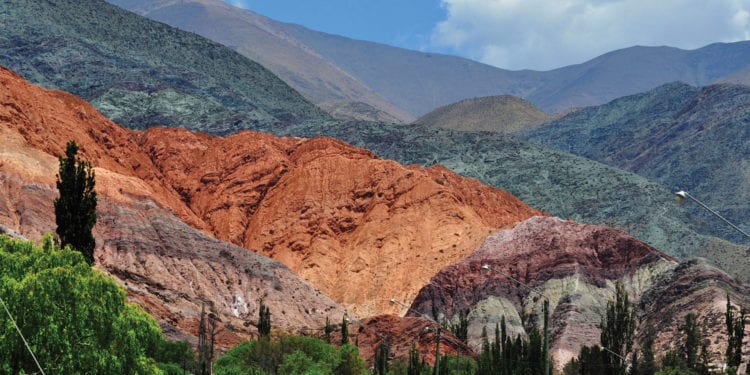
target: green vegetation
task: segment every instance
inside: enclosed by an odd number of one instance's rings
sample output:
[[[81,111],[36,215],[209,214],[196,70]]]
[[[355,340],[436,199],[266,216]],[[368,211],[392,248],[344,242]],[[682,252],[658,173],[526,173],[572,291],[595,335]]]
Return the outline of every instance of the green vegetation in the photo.
[[[54,201],[55,214],[57,227],[57,233],[62,247],[70,246],[74,249],[81,252],[89,265],[94,263],[95,240],[91,231],[97,220],[96,216],[97,196],[94,190],[95,182],[95,175],[91,164],[77,157],[78,147],[74,141],[69,141],[66,146],[65,158],[59,155],[59,170],[56,185],[60,195]]]
[[[735,316],[734,308],[731,304],[729,294],[727,294],[727,300],[725,320],[728,340],[726,352],[726,357],[728,368],[728,373],[735,374],[742,361],[742,348],[744,336],[745,326],[748,322],[746,318],[747,313],[744,307],[740,308],[739,314]]]
[[[271,329],[271,316],[270,309],[264,305],[262,298],[260,302],[259,314],[258,331],[261,338],[266,338],[270,337]]]
[[[622,284],[618,281],[615,288],[615,299],[607,302],[606,316],[602,321],[600,338],[603,348],[609,349],[603,352],[603,356],[606,372],[610,374],[625,374],[627,369],[623,359],[631,352],[633,345],[636,318],[635,311],[630,303],[628,294],[626,293]]]
[[[213,372],[217,375],[258,374],[282,374],[286,375],[301,374],[337,374],[346,375],[369,374],[357,348],[353,345],[347,344],[338,348],[320,339],[302,336],[289,336],[272,340],[263,338],[244,342],[234,347],[216,361]]]
[[[155,357],[159,353],[170,358],[157,322],[137,306],[126,302],[126,293],[110,278],[89,266],[83,256],[69,247],[61,249],[54,245],[51,235],[46,236],[41,246],[0,235],[0,296],[47,374],[155,374],[160,372]],[[38,371],[34,361],[4,310],[0,316],[0,374],[34,373]]]

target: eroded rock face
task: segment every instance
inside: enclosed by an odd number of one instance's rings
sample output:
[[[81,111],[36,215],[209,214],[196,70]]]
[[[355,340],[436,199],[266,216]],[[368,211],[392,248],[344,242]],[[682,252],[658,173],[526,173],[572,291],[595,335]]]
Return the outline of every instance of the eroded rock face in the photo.
[[[367,318],[356,324],[356,331],[350,329],[354,334],[362,355],[371,365],[374,361],[375,353],[382,341],[387,340],[390,350],[390,359],[401,359],[404,363],[408,363],[409,355],[412,345],[414,345],[422,358],[433,367],[436,356],[437,327],[436,323],[422,317],[401,317],[394,315],[380,315]],[[449,331],[441,328],[440,351],[441,355],[448,355],[475,356],[474,352]]]
[[[491,232],[540,213],[504,191],[482,185],[477,180],[463,178],[440,166],[425,169],[376,158],[371,152],[328,138],[281,138],[253,132],[243,132],[222,139],[181,129],[153,128],[145,132],[130,131],[111,123],[80,99],[62,92],[41,90],[5,69],[0,74],[0,84],[7,89],[1,94],[4,104],[0,117],[9,133],[16,133],[33,148],[51,155],[62,154],[66,140],[74,139],[80,146],[82,156],[97,167],[128,179],[136,195],[152,199],[158,206],[171,211],[189,225],[217,238],[275,258],[360,316],[398,311],[387,304],[392,296],[409,301],[436,271],[468,255]],[[117,183],[110,185],[100,182],[98,189],[116,201],[124,199]],[[55,170],[51,167],[45,171],[45,176],[54,176]]]
[[[327,316],[341,316],[344,312],[342,307],[278,262],[242,248],[210,237],[187,225],[148,197],[152,192],[139,180],[96,167],[97,189],[99,193],[98,222],[94,229],[97,242],[95,254],[96,266],[116,278],[126,289],[131,300],[138,303],[158,319],[169,337],[195,341],[202,305],[218,316],[217,344],[223,349],[255,335],[260,297],[271,310],[274,327],[294,331],[307,328],[316,329],[324,325]],[[43,232],[55,232],[53,200],[57,194],[54,185],[54,176],[48,173],[57,167],[57,159],[30,147],[17,135],[9,134],[6,128],[0,128],[0,133],[8,141],[1,144],[0,186],[4,194],[0,206],[0,222],[30,238],[37,239]]]
[[[653,327],[656,334],[654,347],[658,353],[662,354],[672,350],[677,350],[684,342],[684,335],[679,330],[685,323],[685,316],[691,312],[697,314],[697,321],[704,339],[709,340],[709,349],[711,353],[712,362],[719,366],[723,363],[725,350],[727,345],[727,335],[725,323],[727,296],[729,296],[736,317],[741,306],[750,307],[750,286],[740,283],[721,270],[709,264],[704,259],[692,259],[664,273],[640,300],[639,307],[642,313],[640,338],[645,337],[647,325]],[[750,324],[746,328],[742,363],[748,363],[750,359]],[[741,367],[739,373],[745,370]]]
[[[657,276],[676,265],[675,260],[618,230],[606,227],[580,224],[555,218],[534,217],[509,230],[504,230],[490,236],[478,249],[465,259],[444,269],[434,277],[413,302],[408,315],[427,314],[439,319],[457,320],[460,310],[469,310],[469,345],[479,349],[483,327],[492,337],[496,325],[504,315],[510,334],[526,336],[529,329],[536,327],[541,331],[543,326],[543,298],[518,284],[511,277],[536,289],[550,299],[551,335],[551,353],[558,369],[579,352],[581,346],[599,343],[599,325],[608,301],[614,297],[614,285],[617,280],[622,281],[632,297],[636,299],[652,286]],[[491,266],[490,272],[481,272],[484,264]]]

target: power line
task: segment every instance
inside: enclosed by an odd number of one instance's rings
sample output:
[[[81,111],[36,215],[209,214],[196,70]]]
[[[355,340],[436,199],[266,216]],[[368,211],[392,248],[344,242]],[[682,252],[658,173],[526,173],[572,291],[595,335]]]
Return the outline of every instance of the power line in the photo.
[[[1,297],[0,298],[0,302],[3,306],[10,319],[23,341],[26,347],[30,353],[40,371],[42,375],[46,375],[43,370],[36,357],[29,345],[18,326],[15,321],[13,317]]]

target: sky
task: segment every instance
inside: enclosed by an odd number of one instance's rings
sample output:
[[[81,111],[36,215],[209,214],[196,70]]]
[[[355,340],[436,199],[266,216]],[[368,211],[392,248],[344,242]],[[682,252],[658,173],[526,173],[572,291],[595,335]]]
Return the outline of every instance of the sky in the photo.
[[[636,45],[647,46],[669,46],[687,49],[695,49],[712,43],[750,40],[750,0],[225,0],[231,3],[280,21],[296,23],[319,31],[421,51],[458,55],[502,68],[516,70],[523,69],[546,70],[584,62],[607,52]]]

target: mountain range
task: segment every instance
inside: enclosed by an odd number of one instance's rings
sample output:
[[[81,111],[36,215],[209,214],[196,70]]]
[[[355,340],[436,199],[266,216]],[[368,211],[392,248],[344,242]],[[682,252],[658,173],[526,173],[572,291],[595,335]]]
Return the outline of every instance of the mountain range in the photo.
[[[469,347],[450,334],[443,335],[444,352],[468,355],[478,348],[479,332],[505,315],[511,332],[525,336],[530,326],[539,325],[539,301],[505,275],[521,278],[551,297],[552,351],[558,369],[583,346],[596,343],[601,312],[613,292],[613,282],[623,282],[650,323],[661,326],[659,354],[668,350],[680,333],[668,328],[680,325],[683,311],[700,310],[705,334],[717,343],[725,341],[720,307],[728,292],[736,305],[750,303],[750,290],[724,273],[698,261],[678,266],[676,260],[617,230],[538,215],[512,196],[456,175],[440,167],[427,169],[398,167],[394,162],[376,159],[368,152],[328,139],[279,138],[246,131],[227,138],[216,138],[182,129],[153,128],[141,133],[118,127],[81,100],[64,92],[41,90],[4,68],[0,73],[2,96],[0,133],[6,141],[1,145],[0,182],[5,193],[0,204],[0,224],[28,238],[38,238],[41,232],[53,230],[55,154],[61,152],[65,139],[75,139],[95,168],[99,197],[96,266],[116,278],[127,290],[130,298],[158,318],[168,336],[196,341],[199,311],[207,304],[221,323],[216,342],[224,348],[254,335],[255,317],[260,298],[272,309],[276,329],[313,335],[329,316],[347,316],[342,306],[297,276],[290,268],[333,293],[350,308],[361,302],[348,300],[347,291],[377,301],[410,283],[421,285],[418,295],[395,295],[413,301],[406,318],[379,315],[361,320],[355,334],[369,360],[385,334],[394,341],[394,352],[404,359],[413,340],[434,318],[456,320],[458,311],[469,310]],[[289,268],[256,252],[206,236],[179,219],[178,215],[215,237],[231,237],[251,229],[271,240],[277,230],[289,245],[272,246],[271,255],[288,264]],[[375,175],[382,168],[408,189],[376,184],[341,167],[353,163],[365,175]],[[368,189],[346,193],[356,206],[342,205],[339,174]],[[281,178],[259,170],[278,170],[274,163],[255,157],[258,149],[276,159],[274,149],[283,151]],[[376,222],[376,233],[392,233],[372,244],[352,236]],[[258,203],[242,207],[231,201],[216,201],[216,197],[242,195]],[[412,237],[410,229],[448,243],[423,248],[418,244],[430,238]],[[336,242],[356,244],[347,254],[330,246]],[[225,155],[228,168],[217,168],[216,155]],[[383,312],[383,305],[371,304],[373,310],[359,309],[361,313]],[[480,218],[490,222],[490,228],[507,227],[496,232],[480,225]],[[245,219],[251,223],[249,228],[228,225]],[[418,340],[422,349],[431,348],[430,338]],[[493,275],[482,274],[482,265],[491,264]],[[256,139],[254,144],[236,141],[245,135]],[[184,176],[185,170],[195,170],[200,179]],[[391,251],[399,254],[388,257],[388,242],[398,243]],[[309,246],[296,241],[303,236],[311,236]],[[323,276],[334,275],[333,289]],[[675,300],[674,289],[686,288]],[[179,149],[191,149],[191,159]],[[719,354],[721,345],[713,345],[711,350]],[[402,168],[403,173],[391,172],[387,168]],[[384,269],[384,278],[378,278],[378,268]],[[237,168],[237,160],[251,168]],[[195,191],[188,187],[201,180]],[[297,196],[301,206],[288,198]]]
[[[696,86],[706,85],[750,66],[750,42],[715,44],[689,51],[670,47],[635,47],[614,51],[585,62],[548,71],[511,71],[452,56],[412,51],[371,42],[356,40],[308,29],[302,26],[275,21],[247,10],[232,8],[221,0],[110,0],[115,4],[153,19],[196,33],[233,48],[265,66],[316,103],[321,103],[332,97],[340,97],[345,101],[360,101],[391,114],[395,119],[406,120],[403,113],[419,117],[438,107],[465,99],[506,94],[524,98],[549,113],[580,107],[602,104],[619,97],[649,90],[665,83],[679,81]],[[395,112],[382,104],[382,99],[403,110]],[[371,93],[383,98],[374,101]],[[228,30],[242,30],[235,33]]]
[[[736,84],[718,84],[697,88],[681,83],[672,83],[647,92],[618,99],[604,105],[580,110],[535,128],[523,130],[515,134],[525,139],[637,173],[674,191],[685,190],[725,216],[746,231],[750,230],[750,218],[748,202],[750,193],[746,187],[750,170],[750,109],[750,87]],[[749,243],[746,238],[693,202],[684,202],[693,212],[695,224],[702,233],[710,233],[741,243]]]
[[[143,18],[102,1],[92,0],[56,0],[43,2],[20,0],[0,2],[0,63],[38,84],[71,92],[89,101],[110,118],[131,128],[142,129],[155,125],[178,126],[227,135],[240,129],[281,127],[311,119],[325,119],[329,117],[260,65],[227,48],[192,34]]]
[[[331,84],[313,72],[299,76],[318,84],[303,96],[265,68],[229,48],[96,0],[11,1],[0,3],[0,62],[20,72],[0,68],[0,156],[0,229],[32,239],[54,229],[53,202],[56,159],[66,141],[74,138],[95,168],[100,202],[96,266],[117,278],[132,299],[158,318],[168,335],[195,340],[200,307],[207,304],[221,320],[220,345],[228,346],[257,334],[254,321],[261,297],[273,311],[275,328],[288,332],[317,332],[328,318],[376,316],[359,321],[364,341],[378,343],[363,327],[407,339],[426,326],[425,316],[455,320],[457,311],[467,308],[475,319],[469,342],[476,346],[478,332],[501,314],[513,319],[513,329],[524,336],[539,318],[539,302],[505,276],[478,272],[484,262],[542,289],[553,298],[553,343],[558,369],[581,345],[595,343],[602,309],[620,280],[638,303],[639,318],[660,328],[659,353],[673,349],[685,312],[699,310],[714,344],[724,343],[720,322],[726,292],[739,304],[748,305],[748,248],[712,236],[734,239],[712,225],[694,207],[677,205],[667,178],[684,181],[687,172],[697,195],[719,181],[727,181],[726,194],[745,194],[730,167],[744,163],[746,87],[723,83],[702,88],[676,83],[600,106],[568,111],[539,126],[528,118],[547,116],[531,103],[551,111],[569,107],[559,100],[596,101],[676,75],[702,82],[743,77],[748,43],[716,44],[694,51],[638,47],[617,51],[580,65],[547,72],[510,72],[454,57],[425,54],[314,32],[295,25],[278,24],[242,11],[235,22],[266,21],[266,32],[282,26],[289,44],[268,54],[304,46],[335,79]],[[491,107],[474,124],[444,107],[416,124],[398,124],[465,89],[461,78],[476,77],[474,92],[501,82],[529,101],[497,95],[452,106],[472,113]],[[170,14],[190,5],[186,19],[224,3],[209,1],[154,2],[153,14]],[[406,318],[379,314],[405,312],[387,301],[394,296],[411,304]],[[585,149],[592,138],[603,145],[591,148],[592,160],[569,153]],[[321,99],[338,82],[349,86],[337,96]],[[466,349],[448,334],[445,340],[453,352]],[[482,117],[502,117],[502,123],[485,127]],[[557,150],[532,142],[565,141]],[[704,158],[712,162],[693,168],[685,162]],[[723,270],[699,260],[677,261],[701,255]],[[343,119],[339,121],[313,104],[311,99]],[[24,80],[72,92],[45,90]],[[149,4],[134,0],[120,4],[134,7]],[[360,121],[364,114],[388,122]],[[740,152],[725,158],[727,147]],[[404,355],[409,345],[395,344]],[[268,61],[290,61],[273,55]]]

